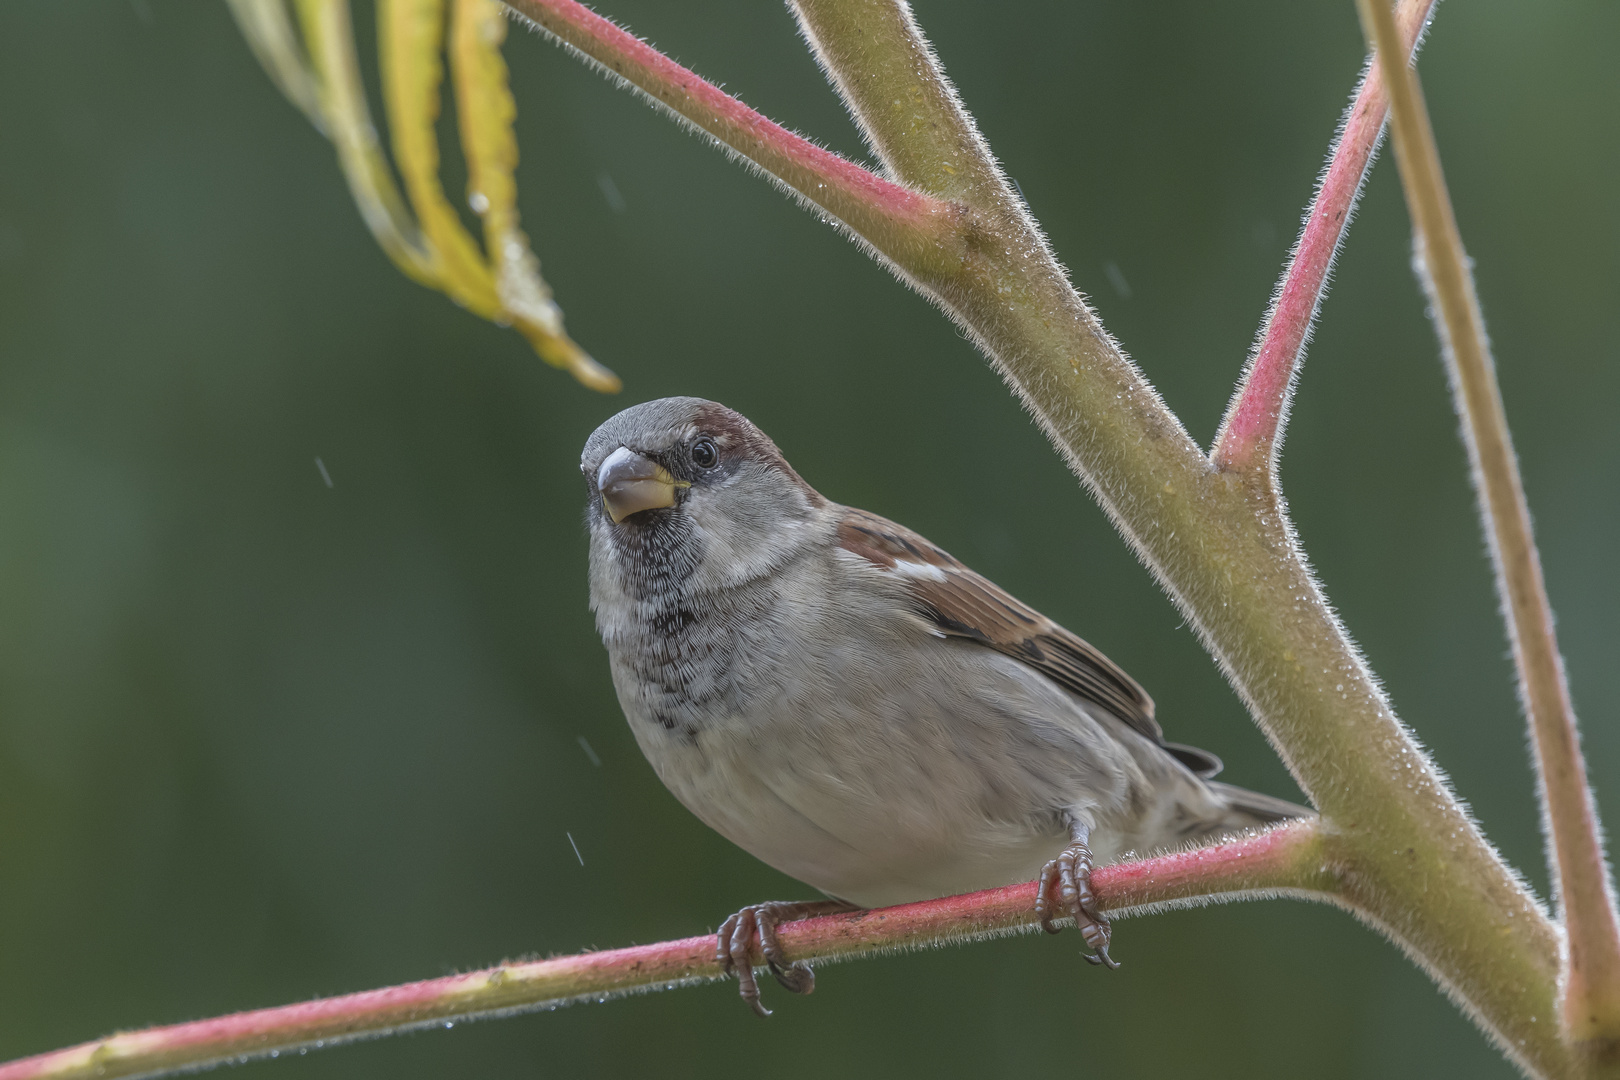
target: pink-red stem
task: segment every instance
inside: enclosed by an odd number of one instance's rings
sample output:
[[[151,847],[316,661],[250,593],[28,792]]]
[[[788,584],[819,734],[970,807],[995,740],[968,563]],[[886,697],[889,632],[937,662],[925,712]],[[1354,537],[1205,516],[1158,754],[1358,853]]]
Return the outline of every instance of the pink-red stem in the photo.
[[[949,203],[905,187],[845,159],[782,127],[575,0],[507,0],[508,6],[569,47],[593,61],[781,182],[790,192],[832,214],[890,256],[916,256],[920,249],[954,245],[957,216]]]
[[[1382,135],[1388,112],[1388,93],[1379,66],[1369,62],[1330,155],[1330,160],[1267,317],[1261,339],[1215,441],[1211,457],[1218,468],[1240,470],[1271,467],[1281,436],[1293,385],[1327,285],[1332,266]],[[1407,58],[1413,55],[1436,0],[1400,0],[1396,16]]]
[[[431,1026],[449,1026],[459,1019],[537,1009],[720,977],[712,935],[501,966],[477,972],[122,1034],[0,1065],[0,1080],[61,1080],[156,1075]],[[1093,888],[1105,909],[1116,912],[1202,897],[1233,898],[1246,894],[1283,892],[1329,899],[1336,879],[1322,852],[1322,836],[1315,821],[1304,821],[1211,847],[1100,868],[1093,875]],[[901,947],[1006,934],[1033,925],[1034,883],[880,910],[811,918],[780,927],[789,957],[809,959],[852,957]]]

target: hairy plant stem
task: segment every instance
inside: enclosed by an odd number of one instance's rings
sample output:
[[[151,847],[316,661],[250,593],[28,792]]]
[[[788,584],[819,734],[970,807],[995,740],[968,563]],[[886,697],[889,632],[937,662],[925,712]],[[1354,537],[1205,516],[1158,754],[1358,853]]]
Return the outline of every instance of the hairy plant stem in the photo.
[[[1386,65],[1398,164],[1413,224],[1418,272],[1430,297],[1468,452],[1534,747],[1549,844],[1549,857],[1564,923],[1561,1013],[1567,1032],[1576,1040],[1620,1040],[1620,929],[1571,702],[1525,496],[1468,259],[1463,248],[1417,75],[1406,65]],[[1385,0],[1358,0],[1364,26],[1384,56],[1399,34]]]
[[[1400,942],[1525,1068],[1551,1075],[1582,1075],[1590,1064],[1561,1042],[1553,1021],[1558,935],[1552,923],[1479,832],[1434,766],[1402,726],[1316,585],[1269,481],[1215,471],[1075,292],[1026,215],[999,181],[999,171],[900,0],[800,0],[796,5],[807,36],[881,158],[897,178],[930,192],[957,192],[977,212],[964,218],[969,253],[953,274],[917,277],[926,291],[973,335],[1190,619],[1292,771],[1332,824],[1351,872],[1346,893],[1363,917]]]
[[[367,992],[128,1033],[0,1065],[0,1080],[103,1080],[187,1070],[421,1028],[451,1025],[459,1020],[532,1010],[720,978],[713,935],[658,944],[501,965],[490,969]],[[1282,894],[1330,901],[1341,881],[1317,822],[1303,821],[1219,845],[1095,870],[1092,885],[1103,909],[1120,914],[1192,901]],[[877,911],[822,916],[782,925],[779,934],[790,959],[816,961],[847,959],[889,951],[1002,936],[1034,929],[1034,882]]]
[[[1369,60],[1330,152],[1329,161],[1262,326],[1262,331],[1215,439],[1210,456],[1218,468],[1235,470],[1262,469],[1276,476],[1276,461],[1286,423],[1290,400],[1339,247],[1348,230],[1360,193],[1382,137],[1388,113],[1388,96],[1380,69]],[[1395,16],[1405,56],[1413,56],[1437,0],[1399,0]]]
[[[879,176],[780,126],[574,0],[508,0],[508,7],[618,81],[644,94],[653,104],[710,137],[744,161],[755,166],[807,204],[834,217],[892,266],[950,266],[960,260],[961,239],[956,207]]]

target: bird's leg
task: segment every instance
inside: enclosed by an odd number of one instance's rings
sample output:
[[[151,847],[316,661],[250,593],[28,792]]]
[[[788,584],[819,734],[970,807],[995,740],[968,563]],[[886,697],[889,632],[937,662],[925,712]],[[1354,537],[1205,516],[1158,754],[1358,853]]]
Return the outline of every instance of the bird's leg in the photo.
[[[1036,905],[1036,915],[1043,929],[1054,934],[1059,932],[1050,920],[1065,914],[1072,916],[1086,943],[1094,950],[1094,955],[1084,956],[1088,962],[1116,969],[1120,965],[1110,957],[1108,951],[1111,935],[1110,922],[1098,908],[1090,884],[1093,856],[1087,844],[1090,828],[1071,819],[1069,826],[1071,842],[1058,857],[1045,865],[1039,878]]]
[[[724,975],[735,973],[739,981],[739,994],[758,1016],[767,1017],[772,1012],[761,1004],[759,989],[754,972],[753,945],[757,935],[762,956],[776,980],[793,993],[808,994],[814,990],[815,982],[812,970],[805,962],[790,963],[784,954],[777,930],[779,924],[813,916],[858,910],[853,905],[837,900],[807,902],[770,902],[747,906],[724,921],[718,932],[716,958]]]

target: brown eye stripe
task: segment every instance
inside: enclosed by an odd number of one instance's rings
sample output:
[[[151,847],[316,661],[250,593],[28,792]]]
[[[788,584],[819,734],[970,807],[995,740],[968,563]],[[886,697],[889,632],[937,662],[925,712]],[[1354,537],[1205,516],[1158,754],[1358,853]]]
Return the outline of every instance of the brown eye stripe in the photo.
[[[826,498],[805,482],[787,462],[774,442],[750,421],[735,411],[715,403],[710,403],[696,411],[692,421],[697,430],[713,439],[721,449],[724,457],[731,459],[750,459],[761,462],[785,474],[802,490],[811,505],[818,508],[827,504]]]

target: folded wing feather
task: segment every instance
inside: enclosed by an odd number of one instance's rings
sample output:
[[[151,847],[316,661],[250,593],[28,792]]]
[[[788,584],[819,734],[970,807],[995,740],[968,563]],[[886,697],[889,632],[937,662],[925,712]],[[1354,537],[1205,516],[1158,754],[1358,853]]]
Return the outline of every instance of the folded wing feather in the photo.
[[[1208,778],[1220,771],[1221,763],[1213,754],[1191,747],[1166,743],[1154,715],[1154,702],[1140,685],[1093,646],[998,587],[916,533],[882,517],[848,507],[839,528],[839,543],[847,550],[903,578],[920,614],[945,635],[971,640],[1019,660],[1087,702],[1103,708],[1158,744],[1198,775]]]

